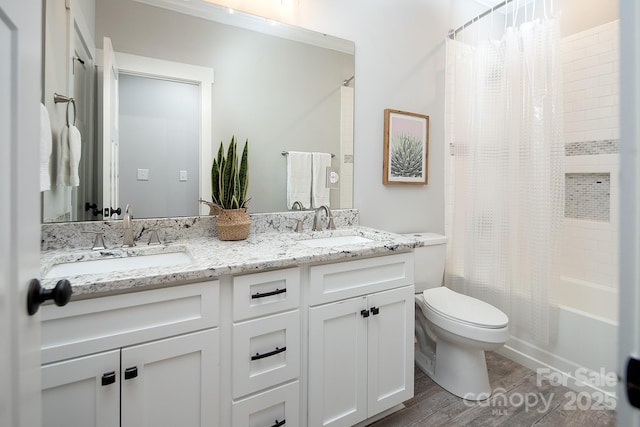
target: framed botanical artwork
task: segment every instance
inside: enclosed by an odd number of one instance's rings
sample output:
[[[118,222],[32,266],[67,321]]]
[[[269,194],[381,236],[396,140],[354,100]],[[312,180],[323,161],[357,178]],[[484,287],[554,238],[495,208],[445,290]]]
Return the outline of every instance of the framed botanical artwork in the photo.
[[[390,109],[384,109],[384,148],[383,171],[383,184],[408,184],[427,185],[428,179],[429,116],[413,113]]]

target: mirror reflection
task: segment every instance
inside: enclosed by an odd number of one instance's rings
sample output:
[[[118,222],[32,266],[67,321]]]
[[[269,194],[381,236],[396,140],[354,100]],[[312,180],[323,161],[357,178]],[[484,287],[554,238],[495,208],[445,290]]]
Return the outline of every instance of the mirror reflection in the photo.
[[[198,198],[210,200],[210,169],[212,157],[221,142],[227,144],[234,135],[241,144],[248,139],[250,148],[249,212],[282,211],[292,207],[287,201],[287,159],[283,151],[332,153],[331,167],[338,182],[332,183],[329,198],[331,208],[352,208],[354,47],[352,42],[236,12],[202,1],[144,0],[85,0],[72,3],[70,12],[60,2],[46,1],[44,102],[51,117],[55,146],[65,125],[66,103],[53,103],[53,92],[63,93],[76,99],[76,124],[82,136],[82,156],[78,168],[79,186],[54,186],[43,194],[43,222],[118,218],[127,203],[133,206],[137,218],[208,214],[208,207],[198,203]]]

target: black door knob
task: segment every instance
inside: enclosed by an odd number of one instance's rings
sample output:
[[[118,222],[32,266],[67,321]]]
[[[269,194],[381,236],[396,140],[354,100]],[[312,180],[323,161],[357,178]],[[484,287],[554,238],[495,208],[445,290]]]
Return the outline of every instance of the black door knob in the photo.
[[[38,279],[32,279],[29,285],[27,300],[27,310],[29,315],[34,315],[38,310],[40,305],[44,302],[51,299],[54,301],[57,306],[64,306],[69,302],[72,292],[72,287],[69,281],[65,279],[60,280],[53,289],[43,289]]]

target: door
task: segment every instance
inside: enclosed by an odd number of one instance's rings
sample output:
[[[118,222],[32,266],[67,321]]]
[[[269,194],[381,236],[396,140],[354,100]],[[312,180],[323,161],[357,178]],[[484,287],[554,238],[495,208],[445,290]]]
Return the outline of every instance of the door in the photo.
[[[39,343],[40,335],[39,316],[28,316],[26,309],[27,291],[30,280],[39,276],[40,207],[39,198],[39,125],[39,110],[41,79],[41,14],[42,2],[38,0],[0,0],[0,102],[0,202],[2,209],[0,216],[0,344],[0,425],[14,427],[40,426],[40,360]]]
[[[103,65],[102,88],[102,119],[101,123],[102,129],[102,172],[97,175],[102,177],[102,203],[104,214],[103,219],[117,218],[117,214],[111,214],[110,208],[116,209],[119,207],[118,188],[119,170],[118,166],[119,146],[118,112],[119,108],[118,95],[118,82],[119,72],[110,38],[106,37],[103,40]]]
[[[42,366],[42,414],[44,427],[67,427],[72,426],[95,427],[118,427],[120,422],[119,402],[120,394],[120,381],[119,377],[120,357],[120,349],[50,364]],[[73,408],[69,407],[72,402]]]
[[[95,148],[94,137],[95,76],[95,44],[89,29],[89,25],[85,22],[83,14],[79,10],[78,4],[74,3],[69,11],[67,34],[68,34],[70,71],[68,86],[70,90],[68,95],[74,98],[76,106],[69,109],[76,113],[70,116],[70,121],[74,122],[82,137],[81,154],[79,168],[79,185],[71,189],[71,219],[75,221],[102,219],[102,217],[94,216],[91,210],[85,209],[85,204],[100,204],[102,200],[97,200],[94,191],[94,152]]]
[[[368,320],[368,418],[413,397],[414,357],[414,286],[409,286],[369,295],[368,300],[368,305],[371,315]]]
[[[361,313],[368,313],[365,296],[309,308],[309,329],[308,426],[351,426],[367,418],[367,319]]]
[[[211,329],[203,331],[126,348],[122,349],[121,362],[122,393],[121,398],[121,427],[201,427],[218,425],[218,329]]]
[[[621,119],[620,188],[620,229],[625,231],[620,236],[620,309],[618,363],[618,373],[621,378],[616,409],[618,426],[640,427],[640,412],[637,407],[640,403],[640,369],[636,362],[640,357],[640,227],[638,220],[640,216],[640,154],[638,150],[640,142],[640,67],[638,60],[640,56],[640,4],[635,0],[620,0],[621,57],[620,78],[621,86],[620,113]],[[632,374],[628,375],[627,368],[631,362]],[[635,404],[631,406],[629,396],[635,400]]]

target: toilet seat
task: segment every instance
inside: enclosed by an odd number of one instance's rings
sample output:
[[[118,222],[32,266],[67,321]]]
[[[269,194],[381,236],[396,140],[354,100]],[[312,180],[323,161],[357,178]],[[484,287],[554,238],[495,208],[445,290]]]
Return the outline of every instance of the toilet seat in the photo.
[[[436,327],[462,338],[489,344],[505,343],[509,336],[508,317],[498,309],[488,304],[471,297],[460,294],[443,287],[426,290],[420,294],[415,294],[415,299],[426,320]],[[459,314],[458,308],[467,310],[467,315],[460,319],[453,316],[449,313],[443,313],[447,303],[442,303],[439,310],[433,308],[431,304],[437,305],[442,300],[446,300],[455,306],[458,301],[460,305],[451,311],[455,314]],[[495,317],[489,317],[489,321],[476,319],[472,312],[474,307],[480,307],[495,315]],[[437,302],[426,301],[425,295],[431,300],[432,294],[438,295]],[[474,323],[493,325],[491,327],[482,326]],[[462,298],[457,296],[464,296],[472,301]],[[488,306],[492,309],[488,309],[483,304]]]
[[[433,311],[439,315],[453,321],[476,327],[494,329],[498,329],[507,326],[508,322],[508,318],[505,313],[493,306],[485,302],[469,296],[455,292],[443,286],[436,288],[428,289],[423,292],[425,304]]]

